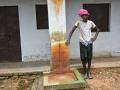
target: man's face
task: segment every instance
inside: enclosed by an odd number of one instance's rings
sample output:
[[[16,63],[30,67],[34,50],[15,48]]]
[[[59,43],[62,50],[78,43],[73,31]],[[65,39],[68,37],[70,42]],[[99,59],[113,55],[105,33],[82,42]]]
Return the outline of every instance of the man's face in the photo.
[[[82,16],[81,16],[84,21],[87,21],[89,16],[90,15],[86,14]]]

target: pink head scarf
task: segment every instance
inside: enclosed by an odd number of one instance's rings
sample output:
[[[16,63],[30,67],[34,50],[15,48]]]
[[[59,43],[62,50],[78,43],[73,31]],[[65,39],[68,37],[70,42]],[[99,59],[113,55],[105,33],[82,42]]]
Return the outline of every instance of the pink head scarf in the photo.
[[[80,16],[85,15],[89,15],[89,12],[88,11],[84,9],[80,9],[78,15]]]

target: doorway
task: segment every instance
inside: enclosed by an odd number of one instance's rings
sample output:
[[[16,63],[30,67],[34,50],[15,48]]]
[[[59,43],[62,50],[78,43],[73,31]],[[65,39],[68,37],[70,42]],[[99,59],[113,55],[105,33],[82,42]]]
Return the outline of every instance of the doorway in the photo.
[[[20,37],[19,22],[18,6],[0,6],[0,62],[18,62],[22,61],[21,56],[21,48]]]

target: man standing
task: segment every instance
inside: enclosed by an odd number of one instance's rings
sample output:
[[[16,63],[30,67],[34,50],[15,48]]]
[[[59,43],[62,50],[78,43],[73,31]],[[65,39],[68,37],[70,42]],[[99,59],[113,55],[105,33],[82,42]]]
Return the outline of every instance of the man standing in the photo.
[[[93,78],[90,71],[91,67],[91,62],[93,54],[92,56],[93,51],[92,53],[93,49],[93,43],[96,39],[99,33],[99,30],[97,26],[90,20],[88,20],[89,15],[90,15],[88,11],[84,9],[80,9],[79,12],[79,16],[83,19],[81,20],[76,21],[76,22],[70,33],[68,38],[66,42],[67,46],[68,45],[70,44],[70,40],[74,31],[75,31],[77,27],[80,33],[79,39],[80,51],[80,55],[83,67],[84,72],[84,76],[86,80],[88,78],[91,79]],[[94,37],[92,37],[91,32],[93,29],[96,29],[96,32]],[[88,62],[88,67],[86,67],[86,66]]]

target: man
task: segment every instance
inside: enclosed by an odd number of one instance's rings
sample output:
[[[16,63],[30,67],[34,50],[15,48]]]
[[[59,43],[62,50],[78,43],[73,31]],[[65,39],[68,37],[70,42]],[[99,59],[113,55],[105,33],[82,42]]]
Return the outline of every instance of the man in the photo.
[[[67,40],[66,43],[68,45],[70,44],[70,40],[74,31],[75,31],[77,27],[80,33],[79,39],[80,51],[80,55],[83,67],[84,72],[84,76],[86,80],[87,78],[91,79],[93,78],[90,71],[91,67],[92,54],[93,48],[93,43],[96,39],[99,33],[99,30],[97,26],[90,20],[88,20],[89,15],[90,15],[88,11],[84,9],[80,9],[79,11],[79,15],[82,19],[83,20],[78,20],[75,24],[71,31]],[[93,37],[92,38],[91,32],[93,29],[96,30],[95,36]],[[86,67],[86,66],[88,62],[88,67]]]

